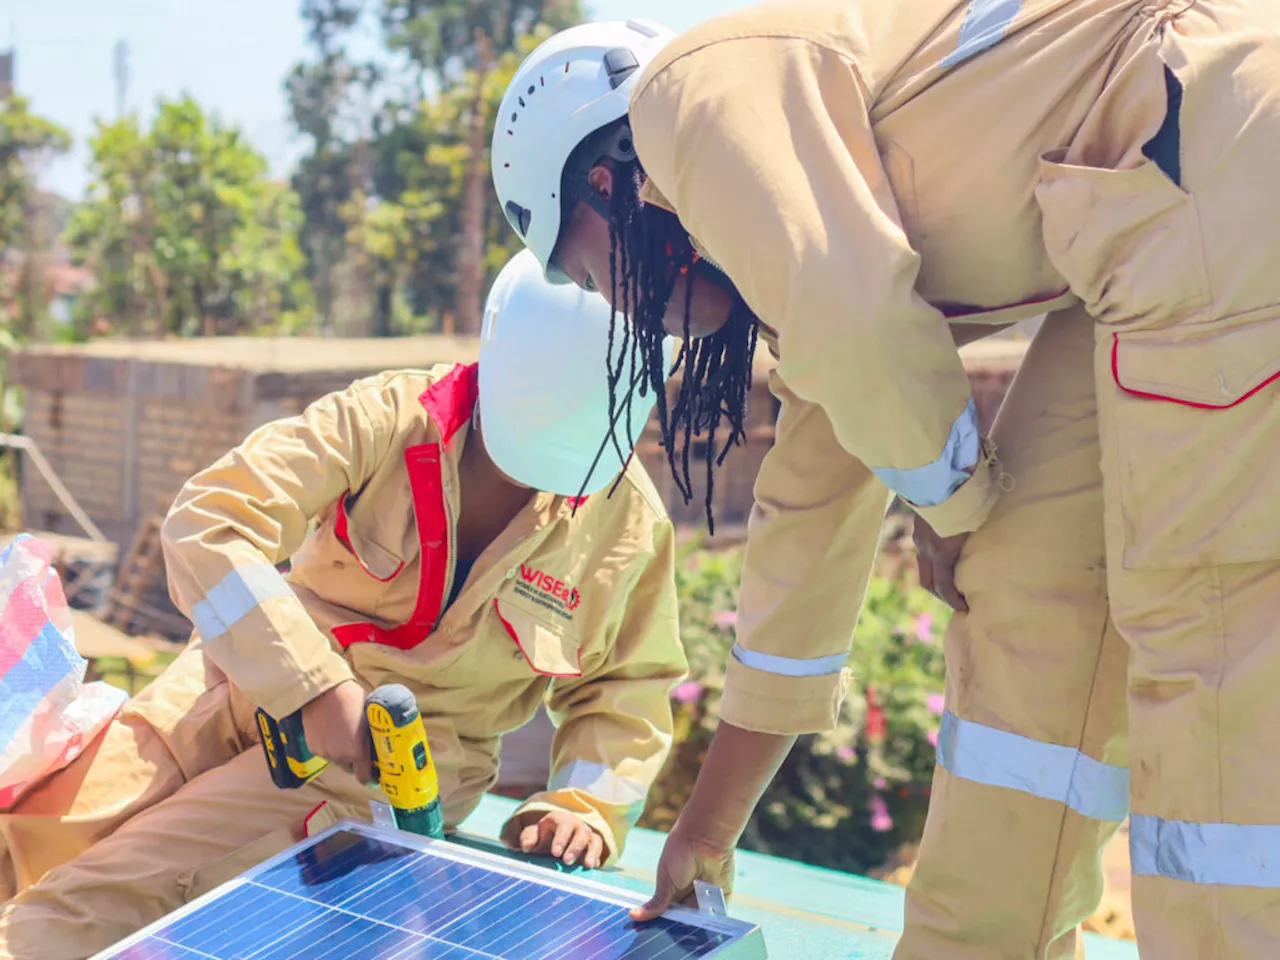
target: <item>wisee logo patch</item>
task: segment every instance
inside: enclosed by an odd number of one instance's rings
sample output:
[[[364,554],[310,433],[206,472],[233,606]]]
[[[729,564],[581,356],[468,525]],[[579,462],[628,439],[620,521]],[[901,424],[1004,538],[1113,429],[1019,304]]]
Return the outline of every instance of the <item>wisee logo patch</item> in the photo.
[[[581,601],[581,595],[577,588],[565,582],[554,575],[522,563],[519,577],[516,581],[514,587],[516,594],[545,608],[566,620],[571,620]]]

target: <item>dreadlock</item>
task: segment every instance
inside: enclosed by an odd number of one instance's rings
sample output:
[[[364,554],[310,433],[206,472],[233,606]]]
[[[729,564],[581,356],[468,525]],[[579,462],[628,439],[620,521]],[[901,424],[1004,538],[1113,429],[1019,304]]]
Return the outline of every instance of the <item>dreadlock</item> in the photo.
[[[641,394],[654,389],[662,440],[675,484],[687,504],[693,500],[690,460],[697,441],[705,434],[706,512],[710,532],[714,533],[714,474],[732,448],[746,441],[745,425],[759,321],[736,292],[728,321],[713,334],[694,340],[689,320],[694,285],[698,282],[699,259],[687,233],[673,214],[640,201],[639,193],[646,176],[637,160],[613,164],[613,193],[609,203],[611,281],[614,307],[610,333],[610,357],[621,313],[622,343],[609,373],[611,418],[620,384],[625,389],[643,376]],[[673,369],[666,369],[664,359],[664,320],[677,278],[688,277],[684,293],[684,328],[682,342]],[[674,398],[667,397],[666,380],[678,370],[683,373]],[[723,424],[729,428],[717,450],[717,437]],[[629,405],[634,391],[626,390]]]

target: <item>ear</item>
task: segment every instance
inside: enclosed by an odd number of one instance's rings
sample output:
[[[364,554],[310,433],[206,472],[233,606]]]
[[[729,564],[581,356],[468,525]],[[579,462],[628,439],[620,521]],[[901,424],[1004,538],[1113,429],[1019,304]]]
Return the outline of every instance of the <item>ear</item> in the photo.
[[[598,164],[591,169],[587,177],[590,187],[598,196],[607,201],[611,199],[613,188],[612,168],[605,164]]]

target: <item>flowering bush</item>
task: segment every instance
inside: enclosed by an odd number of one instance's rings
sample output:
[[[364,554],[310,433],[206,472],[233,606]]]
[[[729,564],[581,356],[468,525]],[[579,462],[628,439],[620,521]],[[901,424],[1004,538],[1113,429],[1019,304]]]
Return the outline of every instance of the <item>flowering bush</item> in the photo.
[[[850,872],[865,873],[884,862],[900,845],[920,839],[943,703],[943,658],[939,641],[950,611],[915,584],[905,564],[895,571],[891,547],[871,583],[854,640],[850,661],[854,676],[836,731],[801,738],[765,795],[743,838],[744,848]],[[651,795],[642,825],[662,830],[670,829],[689,794],[716,725],[726,664],[734,638],[736,600],[742,557],[740,548],[709,552],[692,543],[683,549],[678,571],[683,639],[690,663],[690,679],[674,690],[675,740],[671,756]]]

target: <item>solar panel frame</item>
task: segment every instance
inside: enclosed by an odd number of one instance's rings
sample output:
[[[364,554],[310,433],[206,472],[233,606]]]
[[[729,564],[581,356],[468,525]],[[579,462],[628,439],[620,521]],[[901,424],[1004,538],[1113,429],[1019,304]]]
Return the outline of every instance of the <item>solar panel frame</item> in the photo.
[[[271,858],[151,924],[90,959],[108,960],[126,955],[148,942],[167,943],[156,935],[200,914],[221,902],[231,903],[237,891],[246,892],[280,867],[299,860],[305,852],[345,833],[448,861],[463,868],[477,868],[517,881],[524,881],[624,909],[642,904],[646,898],[576,874],[563,873],[450,842],[436,840],[347,819]],[[768,960],[762,931],[757,925],[676,905],[666,912],[664,918],[705,932],[729,937],[729,941],[699,955],[699,960]],[[196,960],[205,955],[189,947],[174,948],[163,953],[168,957]],[[317,898],[305,901],[320,912],[338,909]],[[374,921],[408,932],[410,927],[399,927],[387,921]],[[315,921],[315,916],[301,924],[305,927]],[[265,941],[258,950],[269,949]]]

